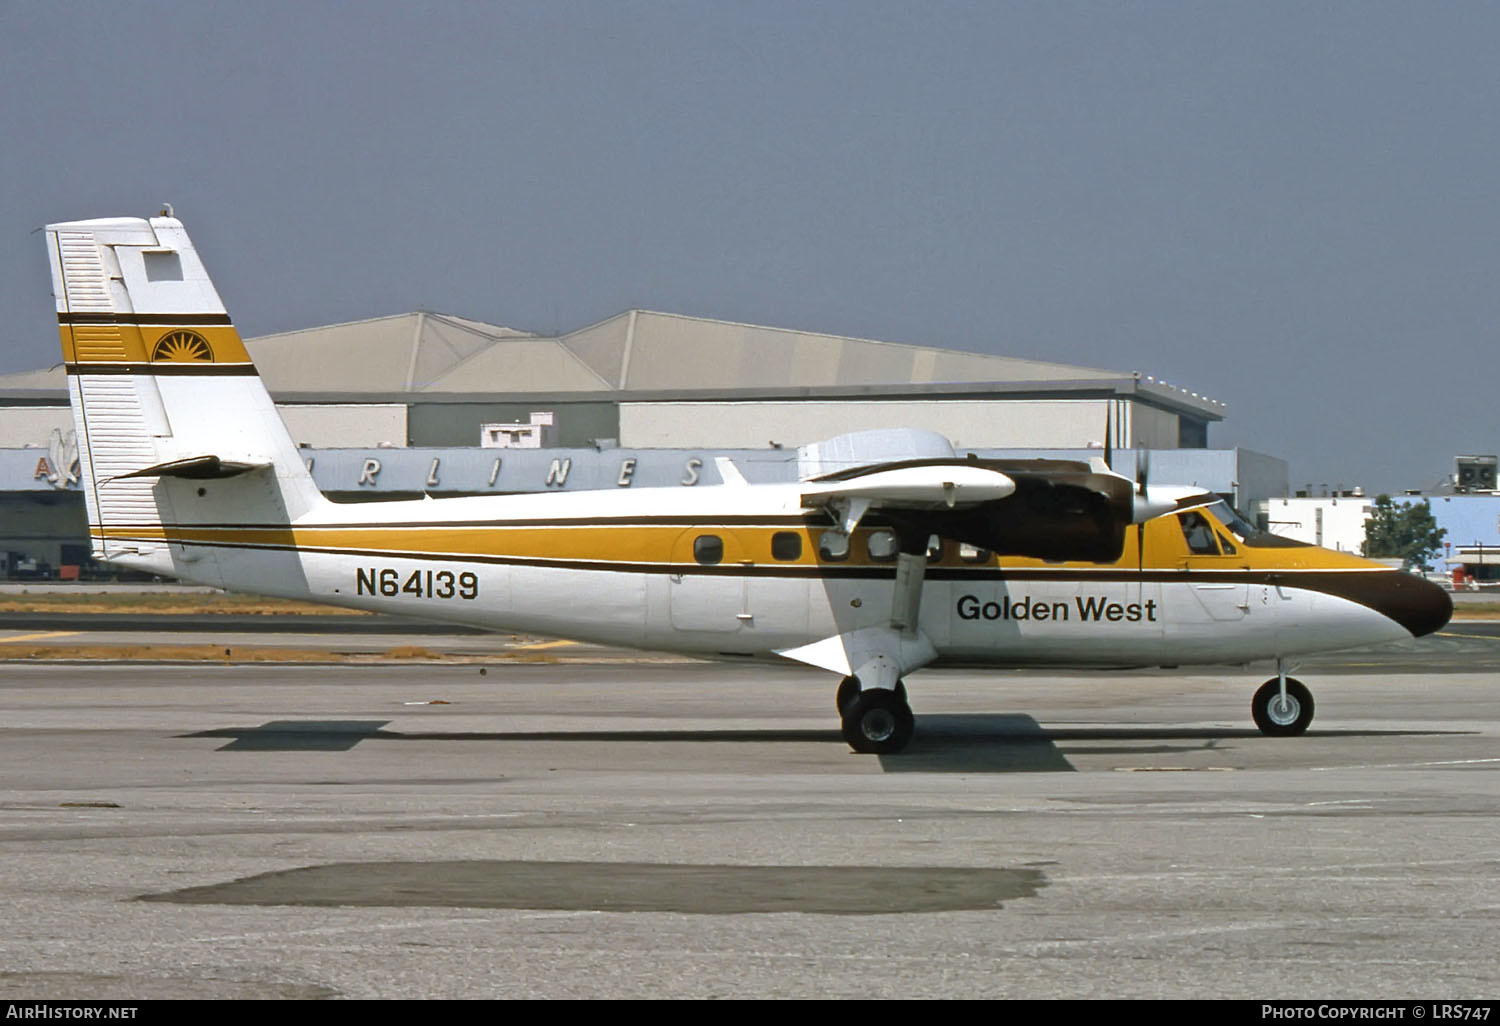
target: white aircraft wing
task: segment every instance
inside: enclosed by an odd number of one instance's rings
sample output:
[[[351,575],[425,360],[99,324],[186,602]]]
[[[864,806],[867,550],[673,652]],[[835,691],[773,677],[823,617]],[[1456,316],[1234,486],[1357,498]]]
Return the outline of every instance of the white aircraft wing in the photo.
[[[965,463],[949,463],[876,468],[848,478],[807,482],[802,489],[801,501],[805,509],[826,508],[837,512],[845,533],[852,531],[869,509],[928,510],[970,507],[1007,498],[1015,492],[1015,481],[999,471]]]

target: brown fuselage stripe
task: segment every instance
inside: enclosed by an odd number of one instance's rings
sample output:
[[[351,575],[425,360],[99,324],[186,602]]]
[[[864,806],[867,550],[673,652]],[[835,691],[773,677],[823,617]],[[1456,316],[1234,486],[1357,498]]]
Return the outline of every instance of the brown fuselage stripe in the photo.
[[[76,313],[67,312],[58,314],[58,323],[63,324],[81,325],[92,324],[115,324],[153,326],[231,325],[233,320],[226,314],[156,314]]]
[[[65,364],[68,375],[88,376],[93,375],[187,375],[210,376],[257,376],[258,372],[252,363],[229,363],[223,364],[193,361],[163,361],[152,363],[112,363],[94,362]]]

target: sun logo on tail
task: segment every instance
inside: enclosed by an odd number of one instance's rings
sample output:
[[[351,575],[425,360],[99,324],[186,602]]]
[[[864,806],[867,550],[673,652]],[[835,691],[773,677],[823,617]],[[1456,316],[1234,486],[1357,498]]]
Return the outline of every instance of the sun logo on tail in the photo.
[[[180,330],[168,333],[159,340],[153,350],[151,358],[153,362],[167,361],[174,362],[213,362],[213,355],[210,345],[204,337],[192,331]]]

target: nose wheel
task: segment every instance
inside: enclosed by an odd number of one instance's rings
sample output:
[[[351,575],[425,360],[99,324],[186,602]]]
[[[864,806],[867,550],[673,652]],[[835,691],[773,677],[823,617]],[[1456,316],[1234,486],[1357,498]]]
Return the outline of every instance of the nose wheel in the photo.
[[[1295,736],[1305,732],[1313,719],[1314,703],[1310,690],[1299,681],[1291,677],[1286,678],[1286,694],[1283,700],[1280,677],[1269,680],[1258,689],[1252,701],[1252,718],[1261,732],[1269,736]]]
[[[839,698],[848,698],[847,704],[840,704],[843,737],[855,752],[867,754],[893,754],[905,748],[914,732],[914,716],[906,699],[904,687],[899,684],[897,690],[877,689],[847,691],[842,685]]]

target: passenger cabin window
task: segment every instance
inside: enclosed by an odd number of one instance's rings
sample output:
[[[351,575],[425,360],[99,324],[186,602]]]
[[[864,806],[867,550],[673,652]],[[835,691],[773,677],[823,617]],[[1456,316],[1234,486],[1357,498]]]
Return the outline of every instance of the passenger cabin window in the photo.
[[[945,547],[943,540],[938,535],[930,535],[928,541],[926,557],[929,563],[936,563],[941,561],[944,555]]]
[[[888,562],[896,559],[899,551],[899,543],[895,534],[887,530],[880,530],[871,533],[867,539],[867,548],[871,559],[880,562]]]
[[[837,562],[846,560],[849,555],[849,539],[847,535],[837,531],[825,531],[819,536],[818,549],[819,558],[824,561]]]
[[[771,551],[774,559],[784,561],[793,561],[799,559],[802,553],[802,538],[800,534],[793,532],[775,532],[771,540]]]
[[[698,563],[708,565],[717,564],[722,561],[724,554],[724,548],[722,539],[715,535],[703,535],[697,537],[694,542],[694,557]]]
[[[992,555],[990,550],[973,546],[966,543],[959,543],[959,555],[962,563],[979,564],[988,563]]]
[[[1219,551],[1212,528],[1207,520],[1202,514],[1195,511],[1190,511],[1178,515],[1180,525],[1189,550],[1192,554],[1207,555],[1218,555]]]

